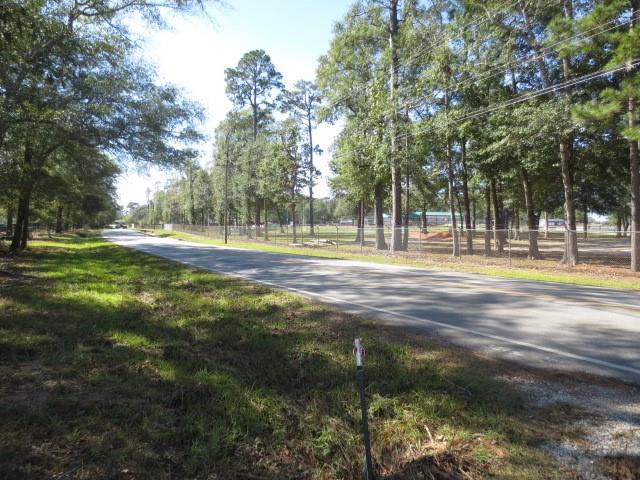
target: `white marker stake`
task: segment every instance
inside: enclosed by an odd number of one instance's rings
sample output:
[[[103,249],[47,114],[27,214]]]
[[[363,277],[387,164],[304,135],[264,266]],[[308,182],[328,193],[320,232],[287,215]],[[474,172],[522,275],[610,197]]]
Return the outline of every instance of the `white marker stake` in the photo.
[[[356,338],[354,341],[354,349],[356,360],[356,364],[357,368],[362,368],[362,351],[363,349],[360,338]]]
[[[364,375],[362,363],[363,355],[366,353],[362,344],[361,339],[357,338],[354,341],[354,354],[356,358],[356,372],[359,389],[359,395],[362,418],[363,437],[365,449],[366,475],[365,480],[375,480],[374,472],[371,453],[370,438],[368,424],[368,416],[365,392]]]

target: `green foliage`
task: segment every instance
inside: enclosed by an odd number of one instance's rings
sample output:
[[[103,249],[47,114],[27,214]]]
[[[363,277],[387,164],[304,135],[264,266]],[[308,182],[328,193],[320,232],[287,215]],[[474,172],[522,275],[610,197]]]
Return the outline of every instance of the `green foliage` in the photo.
[[[283,88],[282,77],[264,50],[247,51],[236,67],[226,69],[227,93],[237,109],[220,125],[212,176],[215,218],[222,222],[223,198],[235,223],[285,222],[285,212],[293,204],[301,204],[302,187],[308,187],[311,199],[316,177],[312,131],[319,121],[343,126],[331,149],[331,189],[345,216],[363,202],[366,212],[375,204],[389,211],[391,204],[390,193],[402,191],[402,210],[447,209],[484,219],[487,209],[485,193],[493,183],[496,194],[491,208],[494,222],[526,218],[530,229],[537,229],[541,213],[563,211],[569,224],[575,216],[575,206],[594,213],[627,212],[630,193],[624,148],[640,138],[640,127],[629,123],[629,101],[640,89],[638,68],[629,63],[640,55],[640,29],[637,18],[631,19],[633,2],[625,0],[588,0],[524,2],[486,1],[355,0],[342,19],[335,23],[329,50],[319,58],[315,82],[301,81],[288,91]],[[392,34],[392,6],[397,4],[400,19],[396,33]],[[295,122],[301,130],[283,142],[283,128],[291,133]],[[231,175],[225,195],[222,188],[225,171]],[[392,174],[402,182],[391,185]],[[267,208],[266,219],[256,216]],[[297,172],[293,187],[290,172]]]
[[[169,85],[160,85],[149,68],[135,59],[136,47],[129,39],[123,16],[136,10],[159,22],[160,6],[158,2],[142,0],[127,2],[104,0],[85,2],[30,0],[25,2],[7,1],[0,6],[0,21],[3,33],[0,37],[0,183],[12,186],[3,192],[2,203],[10,210],[17,210],[17,227],[12,247],[25,247],[27,237],[22,235],[34,213],[43,215],[40,220],[51,221],[47,207],[32,211],[31,205],[49,202],[65,209],[76,208],[83,212],[85,222],[102,212],[114,217],[113,178],[119,171],[115,163],[133,162],[171,167],[181,165],[196,155],[191,145],[201,139],[195,123],[201,116],[200,108],[183,98],[180,91]],[[182,9],[193,6],[198,2],[176,1],[175,6]],[[55,178],[61,179],[51,188]]]

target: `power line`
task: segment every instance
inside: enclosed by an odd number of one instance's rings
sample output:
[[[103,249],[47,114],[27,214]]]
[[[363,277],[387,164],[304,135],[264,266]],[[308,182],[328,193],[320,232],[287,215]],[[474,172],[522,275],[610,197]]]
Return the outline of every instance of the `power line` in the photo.
[[[581,33],[565,39],[556,42],[546,47],[536,54],[520,59],[516,59],[510,60],[504,63],[495,65],[488,70],[475,77],[465,79],[458,82],[450,92],[452,93],[459,92],[462,88],[477,82],[488,79],[496,75],[504,72],[513,65],[523,63],[525,64],[542,59],[554,51],[556,51],[556,46],[566,46],[569,41],[577,40],[577,43],[585,41],[629,23],[633,20],[628,20],[617,24],[617,19],[615,19]],[[410,100],[401,105],[398,109],[412,108],[425,101],[426,98]],[[616,22],[616,24],[606,29],[597,32],[582,38],[584,34],[614,22]],[[495,71],[495,73],[490,72]]]
[[[569,88],[592,80],[604,76],[634,67],[640,64],[640,58],[636,58],[628,62],[624,62],[613,67],[577,77],[564,82],[518,96],[503,102],[497,105],[485,107],[455,119],[455,121],[460,122],[490,113],[497,110],[528,101],[532,99]]]
[[[412,64],[414,60],[429,52],[434,50],[438,47],[443,45],[452,40],[452,38],[448,37],[437,42],[433,42],[423,46],[420,48],[406,60],[400,63],[393,69],[393,73],[396,75],[401,67],[408,66]],[[332,109],[339,104],[352,97],[356,93],[362,92],[365,89],[372,86],[375,79],[371,79],[365,84],[358,86],[352,91],[335,100],[328,108]],[[469,28],[474,27],[478,27],[487,21],[491,20],[491,14],[487,13],[482,18],[482,20],[471,24]],[[518,4],[520,0],[516,0],[492,14],[495,14],[503,12]]]
[[[485,115],[501,109],[529,101],[536,98],[553,93],[608,75],[640,65],[640,58],[636,58],[628,62],[624,62],[612,67],[594,72],[570,79],[555,85],[532,91],[496,104],[486,106],[452,119],[448,119],[447,122],[454,121],[458,123]],[[415,131],[402,133],[396,136],[396,140],[400,140],[418,135],[426,132],[432,129],[432,127],[426,127]],[[332,156],[332,159],[343,158],[349,155],[345,154]],[[365,153],[361,148],[358,153]]]

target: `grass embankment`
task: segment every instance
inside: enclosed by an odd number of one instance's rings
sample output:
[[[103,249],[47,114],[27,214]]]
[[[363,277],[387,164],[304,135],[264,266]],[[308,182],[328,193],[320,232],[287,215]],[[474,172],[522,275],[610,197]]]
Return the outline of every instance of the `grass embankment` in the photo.
[[[414,336],[377,326],[292,295],[179,265],[141,253],[131,252],[96,238],[69,237],[38,243],[19,257],[2,261],[0,272],[0,474],[3,479],[47,478],[224,479],[288,478],[361,479],[362,452],[359,435],[359,413],[350,343],[355,336],[363,336],[367,347],[366,370],[374,452],[379,472],[393,478],[570,478],[536,447],[554,435],[553,415],[528,408],[518,393],[494,378],[504,373],[500,364]]]
[[[228,246],[280,253],[363,261],[385,264],[404,265],[416,267],[472,273],[518,279],[622,289],[640,290],[640,275],[615,275],[603,268],[594,267],[587,271],[574,270],[566,272],[555,270],[529,268],[516,265],[512,267],[503,267],[491,265],[473,264],[467,259],[465,263],[453,261],[434,261],[427,255],[418,258],[414,257],[396,256],[387,253],[363,254],[341,251],[332,247],[319,248],[298,246],[283,246],[260,242],[245,242],[229,241]],[[156,236],[174,238],[187,241],[215,245],[225,245],[222,240],[212,239],[193,234],[163,230],[142,230],[142,232]]]

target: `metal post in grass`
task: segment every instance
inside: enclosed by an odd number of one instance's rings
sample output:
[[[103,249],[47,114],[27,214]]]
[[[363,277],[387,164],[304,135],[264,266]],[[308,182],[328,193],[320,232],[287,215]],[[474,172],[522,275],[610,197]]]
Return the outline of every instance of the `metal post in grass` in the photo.
[[[511,259],[511,229],[508,229],[507,231],[508,237],[507,235],[508,243],[508,252],[509,266],[513,265],[512,264]]]
[[[336,224],[336,250],[340,249],[339,248],[339,228]]]
[[[362,425],[363,439],[365,451],[365,480],[375,480],[371,451],[370,437],[368,425],[368,413],[365,392],[364,374],[362,360],[366,352],[362,344],[361,339],[357,338],[354,341],[354,353],[356,361],[356,373],[359,391],[359,396],[362,419]]]

